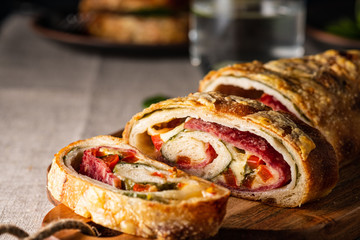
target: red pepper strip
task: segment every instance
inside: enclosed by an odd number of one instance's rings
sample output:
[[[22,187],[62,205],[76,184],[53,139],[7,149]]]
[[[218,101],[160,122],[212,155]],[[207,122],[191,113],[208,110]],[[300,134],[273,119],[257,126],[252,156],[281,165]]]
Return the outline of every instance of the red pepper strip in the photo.
[[[160,135],[155,135],[151,136],[152,141],[155,149],[157,150],[155,151],[160,151],[161,148],[164,142],[163,141],[160,137]]]
[[[113,154],[109,155],[104,156],[106,157],[101,158],[109,167],[111,170],[112,172],[115,166],[118,162],[119,160],[119,156],[116,154]]]
[[[230,169],[232,168],[228,168],[228,170],[224,171],[225,183],[226,181],[227,186],[232,187],[237,187],[236,180],[236,178],[232,170]]]
[[[267,182],[269,179],[273,177],[272,173],[270,171],[267,166],[266,166],[264,161],[257,157],[258,156],[251,155],[247,160],[247,162],[248,166],[252,169],[258,169],[257,173],[264,182]],[[246,184],[248,184],[251,182],[248,180],[247,179]]]
[[[269,170],[267,166],[263,165],[262,164],[259,168],[258,172],[257,173],[264,182],[266,182],[270,179],[274,177],[273,176]]]
[[[275,111],[281,111],[290,112],[281,102],[274,97],[265,93],[260,97],[259,101],[270,107]]]
[[[251,169],[255,169],[261,165],[265,165],[265,162],[258,157],[254,155],[252,155],[247,159],[247,163],[248,165]]]
[[[102,157],[106,155],[105,153],[99,151],[100,148],[92,148],[91,150],[90,148],[91,155],[92,155],[98,158],[98,157]]]
[[[138,159],[135,155],[135,152],[133,151],[129,151],[125,152],[121,152],[120,158],[121,157],[123,157],[119,160],[122,162],[130,163],[134,163],[138,161]]]
[[[179,182],[177,185],[177,189],[181,189],[187,184]]]
[[[191,161],[189,157],[183,156],[177,156],[176,164],[182,168],[187,169],[191,168]]]
[[[144,192],[142,191],[147,191],[149,189],[149,185],[138,184],[134,184],[133,189],[135,191]]]
[[[158,177],[166,179],[165,178],[167,177],[163,176],[165,175],[159,172],[154,172],[150,175],[153,176],[157,176]]]
[[[148,192],[151,186],[152,185],[146,184],[136,184],[138,183],[134,184],[133,189],[133,191],[142,192]]]
[[[261,179],[265,182],[266,182],[270,179],[274,177],[273,176],[266,165],[260,165],[259,169],[257,173]],[[255,176],[253,175],[249,175],[243,180],[242,185],[248,189],[251,189],[252,187]]]

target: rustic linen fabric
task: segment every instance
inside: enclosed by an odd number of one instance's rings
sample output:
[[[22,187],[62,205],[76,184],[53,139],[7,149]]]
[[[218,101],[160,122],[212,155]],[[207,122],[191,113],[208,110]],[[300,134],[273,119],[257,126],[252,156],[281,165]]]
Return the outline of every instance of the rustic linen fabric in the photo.
[[[31,234],[38,230],[46,213],[53,208],[46,196],[46,171],[55,153],[63,147],[73,141],[97,135],[111,133],[123,128],[132,115],[140,111],[144,98],[158,94],[165,94],[169,96],[183,96],[197,90],[198,80],[202,77],[200,71],[190,65],[187,56],[168,57],[154,56],[133,56],[119,52],[112,54],[95,51],[87,51],[57,43],[41,37],[30,28],[30,16],[13,15],[2,24],[0,35],[0,172],[0,224],[8,223],[15,224]],[[0,239],[8,239],[9,235],[2,235]]]

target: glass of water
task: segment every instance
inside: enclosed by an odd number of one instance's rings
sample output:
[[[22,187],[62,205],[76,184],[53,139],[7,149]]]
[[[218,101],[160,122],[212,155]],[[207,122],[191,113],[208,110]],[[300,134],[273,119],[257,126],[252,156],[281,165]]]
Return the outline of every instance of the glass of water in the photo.
[[[299,57],[304,54],[305,26],[305,5],[304,0],[193,0],[191,8],[191,28],[189,33],[190,43],[190,56],[192,65],[201,67],[206,73],[210,70],[219,68],[232,63],[247,62],[255,60],[263,61],[267,61],[280,58]]]

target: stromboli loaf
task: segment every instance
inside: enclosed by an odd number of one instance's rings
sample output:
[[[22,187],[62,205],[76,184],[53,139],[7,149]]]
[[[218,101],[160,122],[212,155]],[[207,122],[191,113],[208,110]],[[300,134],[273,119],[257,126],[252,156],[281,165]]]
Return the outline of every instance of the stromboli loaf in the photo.
[[[153,105],[134,116],[126,125],[123,137],[127,142],[149,156],[179,167],[190,173],[223,185],[229,188],[234,196],[255,200],[282,207],[295,207],[307,202],[327,195],[336,184],[338,177],[338,166],[333,148],[317,130],[305,124],[292,116],[273,111],[261,103],[253,100],[211,92],[190,94],[186,97],[170,99]]]
[[[147,45],[162,45],[185,44],[187,43],[189,1],[169,0],[81,0],[79,3],[79,12],[88,32],[93,35],[118,43],[124,44]]]
[[[217,71],[212,71],[201,80],[199,86],[199,91],[203,92],[210,91],[216,91],[226,94],[231,94],[254,99],[258,99],[276,110],[284,110],[293,113],[300,119],[320,130],[335,149],[340,164],[345,164],[356,158],[360,152],[360,131],[358,127],[360,119],[360,51],[356,50],[341,51],[329,50],[325,52],[300,58],[275,60],[264,64],[256,61],[249,63],[244,63],[222,68]]]
[[[56,154],[48,174],[48,189],[54,198],[72,209],[78,214],[91,219],[96,223],[119,231],[144,237],[163,239],[202,239],[215,235],[219,229],[226,210],[226,204],[230,193],[227,189],[193,176],[187,174],[163,163],[152,160],[139,153],[136,149],[124,143],[121,139],[108,136],[100,136],[75,142],[62,149]],[[104,171],[108,163],[113,169],[112,173]],[[114,156],[120,157],[114,166]],[[114,176],[118,177],[117,184],[114,180]]]
[[[187,42],[188,20],[187,14],[178,14],[175,16],[145,16],[147,17],[132,15],[122,15],[114,13],[92,12],[85,15],[87,29],[90,34],[119,43],[126,44],[132,44],[151,45],[160,44],[164,45],[169,44],[183,44]]]

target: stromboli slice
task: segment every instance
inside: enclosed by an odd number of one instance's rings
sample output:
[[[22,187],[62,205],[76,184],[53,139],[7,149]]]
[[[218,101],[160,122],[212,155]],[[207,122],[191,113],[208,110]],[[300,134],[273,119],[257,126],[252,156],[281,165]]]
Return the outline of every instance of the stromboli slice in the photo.
[[[336,183],[338,178],[338,166],[333,148],[317,130],[307,125],[290,115],[273,111],[268,107],[257,101],[233,96],[228,96],[213,92],[191,94],[186,97],[170,99],[153,105],[133,117],[126,126],[123,136],[126,141],[147,155],[178,167],[185,171],[223,185],[230,189],[233,195],[253,200],[258,200],[271,204],[284,207],[295,207],[312,200],[317,199],[329,193]]]
[[[204,180],[187,174],[182,171],[160,162],[149,159],[134,148],[124,143],[123,139],[106,136],[99,136],[92,138],[75,142],[60,150],[55,156],[48,175],[48,189],[54,198],[74,210],[77,214],[89,218],[94,222],[115,230],[144,237],[163,239],[200,239],[207,238],[216,234],[220,226],[226,211],[226,204],[230,193],[227,189]]]
[[[340,51],[330,50],[323,53],[302,57],[304,58],[282,59],[268,62],[264,64],[256,61],[248,63],[236,64],[208,73],[199,83],[199,92],[215,91],[259,100],[276,110],[289,111],[300,119],[321,131],[334,148],[341,164],[345,164],[356,158],[360,152],[360,131],[357,127],[360,123],[360,51],[356,50]]]
[[[189,0],[178,1],[170,0],[79,0],[79,15],[85,30],[90,34],[114,43],[141,45],[177,45],[186,44],[188,40],[188,18]]]

